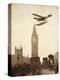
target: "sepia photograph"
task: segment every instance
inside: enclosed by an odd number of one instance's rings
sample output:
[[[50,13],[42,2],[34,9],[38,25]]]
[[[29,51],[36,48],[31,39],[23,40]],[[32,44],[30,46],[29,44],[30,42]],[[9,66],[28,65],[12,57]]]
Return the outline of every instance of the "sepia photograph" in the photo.
[[[8,75],[11,76],[26,76],[39,75],[43,75],[58,74],[59,72],[59,58],[58,41],[58,26],[59,22],[58,15],[58,8],[59,10],[58,6],[41,5],[29,4],[25,4],[11,3],[13,4],[8,4]]]

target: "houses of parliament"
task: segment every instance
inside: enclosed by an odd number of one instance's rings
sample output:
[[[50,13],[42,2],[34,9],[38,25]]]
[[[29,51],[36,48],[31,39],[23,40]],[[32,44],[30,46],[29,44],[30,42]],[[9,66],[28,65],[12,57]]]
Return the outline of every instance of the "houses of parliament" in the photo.
[[[38,58],[40,60],[38,56],[38,36],[36,31],[36,27],[34,25],[32,34],[31,39],[31,52],[32,50],[31,54],[31,58],[30,59],[27,55],[27,57],[23,56],[23,48],[21,46],[19,50],[16,46],[15,49],[15,54],[13,55],[11,55],[11,65],[12,67],[26,63],[31,63],[32,60],[34,62],[36,57],[36,60]]]
[[[48,57],[43,57],[43,61],[41,64],[40,57],[38,55],[38,36],[36,31],[36,27],[34,25],[33,30],[31,37],[31,55],[30,59],[27,55],[27,57],[23,56],[23,48],[21,47],[18,49],[19,48],[15,47],[15,54],[13,55],[9,54],[8,57],[8,74],[12,75],[13,76],[22,75],[26,75],[31,74],[29,75],[34,75],[39,74],[37,75],[44,74],[43,70],[47,69],[48,71],[48,73],[56,73],[58,72],[58,54],[57,56],[55,59],[54,55],[50,54],[49,53]],[[57,55],[58,53],[59,52],[56,53]],[[52,72],[51,71],[52,69]],[[45,72],[46,74],[46,71]]]

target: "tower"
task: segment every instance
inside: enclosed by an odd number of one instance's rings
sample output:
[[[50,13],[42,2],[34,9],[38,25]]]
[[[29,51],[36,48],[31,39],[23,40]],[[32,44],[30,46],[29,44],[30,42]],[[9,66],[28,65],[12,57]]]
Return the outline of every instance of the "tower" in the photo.
[[[15,47],[15,53],[16,65],[21,65],[23,62],[23,48],[21,46],[19,49]]]
[[[34,24],[33,31],[31,40],[32,48],[32,57],[38,57],[38,37],[36,32],[36,28]]]
[[[38,55],[38,35],[37,34],[35,25],[34,25],[32,34],[31,41],[32,49],[31,47],[32,51],[32,58],[31,56],[30,61],[32,69],[32,73],[35,74],[40,74],[40,57]],[[38,69],[38,73],[36,72]]]

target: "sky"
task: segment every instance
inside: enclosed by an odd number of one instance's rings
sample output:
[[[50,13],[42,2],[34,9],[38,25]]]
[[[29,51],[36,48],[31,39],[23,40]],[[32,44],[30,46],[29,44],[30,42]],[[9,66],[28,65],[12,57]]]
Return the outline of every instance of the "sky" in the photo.
[[[50,6],[40,5],[36,5],[20,4],[12,4],[11,20],[11,30],[12,28],[11,33],[11,50],[12,48],[11,54],[15,54],[15,46],[18,48],[20,48],[21,45],[23,49],[23,55],[27,57],[27,56],[30,57],[31,57],[32,54],[31,51],[32,53],[31,48],[31,38],[33,30],[34,24],[38,22],[35,20],[33,20],[34,15],[33,17],[32,13],[34,13],[38,14],[42,16],[47,16],[48,14],[52,14],[52,17],[51,17],[47,19],[49,21],[45,24],[40,26],[36,26],[36,29],[38,37],[38,54],[41,59],[41,61],[43,57],[47,57],[49,53],[53,54],[58,51],[58,7],[56,6]]]

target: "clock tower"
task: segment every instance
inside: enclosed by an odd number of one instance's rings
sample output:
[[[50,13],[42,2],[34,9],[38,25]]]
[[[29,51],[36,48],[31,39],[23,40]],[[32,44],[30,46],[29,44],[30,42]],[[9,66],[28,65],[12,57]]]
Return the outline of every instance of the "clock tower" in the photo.
[[[31,40],[32,46],[32,57],[38,57],[38,37],[36,32],[36,28],[34,24],[33,31]]]

